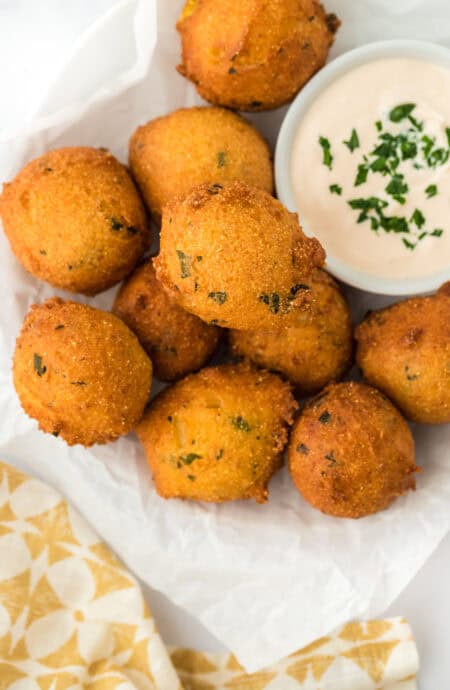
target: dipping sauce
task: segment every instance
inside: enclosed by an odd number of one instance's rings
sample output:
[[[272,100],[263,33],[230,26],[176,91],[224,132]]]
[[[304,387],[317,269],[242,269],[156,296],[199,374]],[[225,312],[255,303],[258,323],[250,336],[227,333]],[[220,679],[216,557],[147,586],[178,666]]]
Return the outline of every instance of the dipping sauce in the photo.
[[[370,274],[392,278],[423,278],[450,267],[450,70],[431,62],[406,58],[389,58],[370,62],[349,71],[321,92],[300,122],[291,154],[291,176],[301,223],[307,231],[319,239],[329,255]]]

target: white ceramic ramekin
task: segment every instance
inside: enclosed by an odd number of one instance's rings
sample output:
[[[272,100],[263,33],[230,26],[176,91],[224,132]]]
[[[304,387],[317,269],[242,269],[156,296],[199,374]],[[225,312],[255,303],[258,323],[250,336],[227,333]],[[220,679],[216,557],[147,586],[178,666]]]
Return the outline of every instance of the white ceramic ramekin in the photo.
[[[355,67],[377,59],[397,57],[407,57],[419,59],[450,67],[450,49],[430,43],[408,40],[389,40],[365,45],[346,53],[334,60],[317,73],[298,95],[290,107],[282,124],[278,137],[275,156],[275,175],[277,195],[280,200],[289,210],[297,212],[302,222],[301,208],[297,206],[291,178],[291,155],[292,147],[299,123],[310,106],[320,93],[337,78]],[[435,290],[443,283],[450,279],[450,255],[448,259],[448,267],[438,273],[416,279],[411,279],[407,277],[394,279],[367,273],[359,270],[327,252],[327,270],[345,283],[370,292],[389,295],[400,295],[423,294]],[[314,235],[309,228],[303,226],[305,233],[310,236]]]

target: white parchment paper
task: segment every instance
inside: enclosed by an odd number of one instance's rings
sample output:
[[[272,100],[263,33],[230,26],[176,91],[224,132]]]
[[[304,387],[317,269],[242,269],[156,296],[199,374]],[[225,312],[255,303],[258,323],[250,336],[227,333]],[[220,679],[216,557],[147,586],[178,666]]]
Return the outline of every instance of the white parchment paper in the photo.
[[[163,500],[156,495],[140,446],[133,435],[101,448],[68,448],[63,441],[38,432],[35,423],[23,414],[12,386],[11,361],[16,336],[29,305],[55,294],[69,297],[33,279],[18,265],[2,233],[0,237],[0,457],[45,480],[66,495],[137,576],[195,615],[234,652],[249,672],[271,663],[349,619],[379,615],[403,589],[450,528],[450,426],[414,428],[418,462],[423,468],[417,491],[397,501],[389,510],[359,521],[331,519],[310,508],[294,490],[285,469],[270,483],[270,502],[262,506],[244,502],[217,506]],[[200,102],[192,86],[174,71],[179,58],[179,44],[174,25],[182,0],[122,0],[84,35],[57,79],[44,94],[39,108],[25,124],[0,132],[0,180],[10,179],[25,162],[51,147],[74,145],[107,146],[125,162],[128,137],[139,123],[179,107]],[[327,9],[337,12],[344,22],[331,57],[362,43],[391,37],[428,39],[450,46],[450,8],[446,0],[328,0]],[[389,300],[351,290],[347,291],[357,320],[367,309],[387,304]],[[273,144],[285,109],[251,117]],[[88,302],[108,310],[115,291],[110,291]]]

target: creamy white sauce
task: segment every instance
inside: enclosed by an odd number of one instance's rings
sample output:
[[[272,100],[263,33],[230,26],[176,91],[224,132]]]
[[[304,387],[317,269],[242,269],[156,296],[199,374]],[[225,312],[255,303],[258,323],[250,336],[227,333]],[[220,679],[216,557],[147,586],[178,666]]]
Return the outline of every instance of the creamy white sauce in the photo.
[[[436,146],[449,147],[446,130],[450,125],[450,70],[429,62],[404,58],[394,58],[373,61],[347,72],[319,95],[301,121],[294,142],[291,160],[291,176],[301,223],[321,241],[328,254],[368,273],[389,278],[424,277],[450,267],[450,158],[444,165],[431,168],[415,169],[410,160],[402,161],[398,167],[409,187],[405,204],[401,205],[384,191],[391,178],[369,172],[366,183],[356,187],[354,183],[358,165],[364,155],[377,145],[379,133],[374,125],[377,120],[382,122],[384,131],[399,134],[409,127],[408,121],[394,123],[389,120],[389,113],[400,104],[417,104],[412,114],[416,120],[424,122],[424,132],[436,138]],[[424,237],[413,250],[407,249],[401,238],[412,239],[406,234],[372,230],[369,221],[357,224],[358,212],[350,208],[347,200],[375,195],[389,202],[383,212],[389,216],[401,216],[410,219],[416,208],[422,212],[426,220],[422,230],[443,229],[442,237]],[[322,162],[323,153],[319,142],[321,135],[330,141],[333,158],[331,171]],[[357,131],[360,145],[352,154],[342,142],[349,139],[353,128]],[[438,194],[428,199],[425,190],[430,185],[437,185]],[[342,186],[342,195],[331,194],[328,187],[333,184]]]

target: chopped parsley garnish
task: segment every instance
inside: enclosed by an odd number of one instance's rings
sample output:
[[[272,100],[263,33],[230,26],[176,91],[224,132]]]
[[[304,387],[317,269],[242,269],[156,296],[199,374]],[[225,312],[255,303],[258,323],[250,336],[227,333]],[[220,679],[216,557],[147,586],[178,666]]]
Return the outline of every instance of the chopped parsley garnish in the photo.
[[[422,228],[426,221],[425,217],[424,216],[420,210],[416,208],[413,213],[410,220],[413,223],[420,229]]]
[[[222,305],[227,299],[227,293],[222,291],[219,291],[215,292],[211,292],[208,294],[208,298],[213,299],[217,304]]]
[[[186,254],[180,250],[176,250],[177,255],[180,263],[181,273],[181,277],[182,279],[190,277],[192,275],[191,270],[191,257]]]
[[[331,415],[328,411],[324,411],[319,417],[319,422],[323,424],[328,424],[331,419]]]
[[[43,357],[38,354],[34,353],[33,358],[33,363],[34,369],[39,377],[43,376],[47,370],[46,366],[42,364],[42,358]]]
[[[252,429],[249,423],[241,416],[231,417],[231,422],[237,429],[241,431],[248,432]]]
[[[350,151],[352,154],[355,149],[359,148],[360,144],[358,135],[355,129],[352,129],[351,135],[348,141],[344,140],[343,142],[347,147]]]
[[[359,186],[367,181],[368,174],[369,170],[369,167],[364,163],[358,166],[358,171],[355,179],[354,186]]]
[[[412,112],[416,106],[415,104],[407,103],[408,104],[397,105],[389,114],[389,119],[393,122],[397,123],[408,117]]]
[[[377,120],[374,124],[377,134],[376,142],[372,149],[366,151],[356,163],[354,187],[363,187],[373,175],[380,175],[386,179],[381,196],[362,196],[355,198],[346,199],[346,203],[357,213],[356,221],[358,224],[367,223],[372,231],[378,233],[382,231],[404,235],[400,238],[406,248],[412,250],[426,237],[440,237],[445,231],[441,228],[436,228],[432,231],[426,228],[426,217],[420,208],[415,208],[411,216],[407,214],[395,213],[395,204],[403,206],[408,202],[409,192],[417,186],[409,183],[409,176],[415,175],[414,170],[434,169],[444,165],[450,160],[450,127],[445,128],[445,146],[437,137],[426,131],[425,123],[417,120],[412,114],[416,107],[415,103],[403,103],[395,107],[389,112],[387,122]],[[323,135],[318,138],[323,152],[323,162],[331,171],[333,161],[331,141]],[[342,142],[350,153],[363,146],[357,131],[353,128],[349,139]],[[424,191],[427,200],[439,194],[437,184],[429,184]],[[330,193],[343,196],[343,187],[336,181],[328,187]],[[270,296],[262,294],[259,299],[270,306]],[[390,131],[390,122],[400,125],[395,131]]]
[[[326,138],[320,135],[319,139],[319,143],[322,148],[323,154],[323,161],[322,159],[323,164],[331,170],[332,166],[333,157],[331,151],[331,146],[330,141]]]

